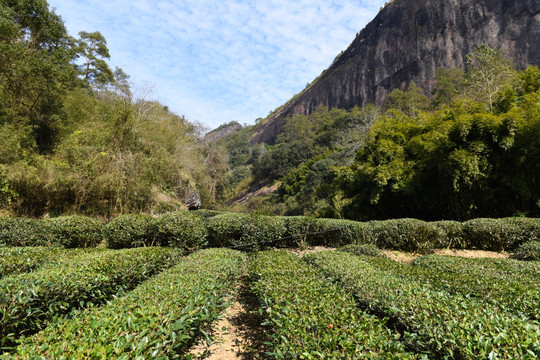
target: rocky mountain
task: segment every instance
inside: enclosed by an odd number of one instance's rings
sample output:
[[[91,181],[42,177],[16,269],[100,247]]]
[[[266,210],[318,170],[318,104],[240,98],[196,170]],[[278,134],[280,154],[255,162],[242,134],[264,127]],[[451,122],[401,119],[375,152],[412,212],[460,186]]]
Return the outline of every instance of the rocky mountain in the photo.
[[[199,145],[206,145],[217,141],[225,136],[229,134],[234,133],[242,129],[242,125],[237,122],[233,121],[232,122],[224,124],[213,130],[209,132],[203,137],[199,141]]]
[[[301,93],[277,110],[255,128],[251,140],[252,144],[264,142],[272,144],[282,129],[285,118],[295,114],[309,114],[322,104],[330,108],[351,108],[357,105],[362,106],[369,103],[381,104],[392,89],[399,88],[404,89],[412,80],[428,92],[432,89],[435,70],[440,67],[466,67],[465,55],[472,52],[475,46],[484,43],[495,49],[500,49],[513,59],[519,69],[531,64],[540,66],[540,0],[393,0],[386,4],[376,17],[359,33],[349,47],[337,57],[333,64],[317,79]]]

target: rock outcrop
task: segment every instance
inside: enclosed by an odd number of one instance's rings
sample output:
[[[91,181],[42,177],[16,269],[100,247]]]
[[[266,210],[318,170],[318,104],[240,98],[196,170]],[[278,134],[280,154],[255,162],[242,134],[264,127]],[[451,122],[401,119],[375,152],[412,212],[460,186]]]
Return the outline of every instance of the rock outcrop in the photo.
[[[234,121],[227,124],[224,124],[208,133],[202,138],[198,141],[200,145],[206,145],[215,142],[229,134],[236,132],[242,129],[242,125]]]
[[[359,33],[351,44],[324,73],[300,94],[279,109],[256,127],[251,140],[252,144],[264,142],[272,144],[282,129],[284,119],[294,114],[310,114],[319,104],[332,108],[351,108],[357,105],[362,106],[368,103],[381,104],[392,89],[399,88],[404,89],[412,80],[428,91],[432,89],[435,70],[440,67],[465,67],[465,55],[472,52],[475,46],[485,43],[493,48],[500,49],[513,59],[519,69],[531,64],[540,66],[540,0],[393,0],[384,7],[375,18]]]

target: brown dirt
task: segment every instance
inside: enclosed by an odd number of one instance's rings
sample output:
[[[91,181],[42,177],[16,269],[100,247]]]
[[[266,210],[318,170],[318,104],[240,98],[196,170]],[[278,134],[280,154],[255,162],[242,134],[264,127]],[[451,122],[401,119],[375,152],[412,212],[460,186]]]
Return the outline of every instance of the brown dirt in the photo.
[[[238,360],[265,359],[264,353],[267,351],[264,344],[267,339],[262,326],[263,318],[256,310],[258,308],[258,304],[254,296],[244,284],[240,289],[237,299],[232,303],[226,311],[224,317],[215,324],[211,333],[214,337],[210,347],[203,341],[196,345],[190,352],[196,359],[219,360]]]
[[[413,260],[422,255],[419,254],[413,253],[407,253],[399,251],[387,250],[381,250],[381,253],[388,258],[392,260],[409,264],[411,264]]]
[[[477,250],[467,250],[445,249],[436,249],[433,253],[437,255],[456,256],[470,258],[509,258],[511,254],[505,253],[501,253],[489,251]],[[415,253],[407,253],[399,251],[385,250],[380,251],[387,257],[392,260],[410,264],[413,260],[422,255]]]
[[[307,254],[315,252],[326,251],[330,250],[333,251],[338,250],[335,248],[320,246],[314,246],[316,247],[311,247],[303,249],[299,248],[292,248],[286,249],[289,251],[295,254],[300,257],[302,257]]]
[[[465,250],[443,249],[438,249],[433,252],[438,255],[443,255],[458,256],[470,258],[510,258],[510,253],[501,253],[489,251],[475,250]]]

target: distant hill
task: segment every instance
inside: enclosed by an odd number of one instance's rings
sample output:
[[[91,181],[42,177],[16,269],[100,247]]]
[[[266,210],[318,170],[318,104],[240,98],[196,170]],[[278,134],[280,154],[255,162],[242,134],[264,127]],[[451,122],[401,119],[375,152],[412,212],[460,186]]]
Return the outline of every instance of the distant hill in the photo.
[[[518,68],[524,68],[528,65],[540,65],[540,0],[392,0],[379,13],[356,37],[349,47],[337,57],[333,64],[302,92],[281,107],[254,128],[251,144],[266,143],[273,144],[282,130],[285,118],[295,114],[309,115],[319,106],[349,109],[357,105],[362,106],[369,103],[382,104],[388,93],[395,88],[404,89],[411,80],[429,92],[433,85],[435,70],[440,67],[465,67],[465,55],[472,52],[475,46],[484,43],[493,48],[502,50],[512,58]]]

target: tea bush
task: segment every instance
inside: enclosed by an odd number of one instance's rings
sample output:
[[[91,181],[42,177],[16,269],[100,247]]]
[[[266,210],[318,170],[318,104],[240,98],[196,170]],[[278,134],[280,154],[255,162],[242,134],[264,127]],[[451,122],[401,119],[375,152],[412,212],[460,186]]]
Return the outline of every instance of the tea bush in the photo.
[[[179,211],[164,214],[155,221],[154,229],[153,229],[156,242],[162,246],[170,246],[188,250],[192,250],[204,247],[207,243],[207,231],[204,219],[201,217],[186,211]]]
[[[266,216],[249,214],[227,213],[209,218],[207,222],[208,226],[209,247],[231,247],[248,251],[254,251],[278,245],[287,230],[285,219],[281,217]]]
[[[105,227],[104,232],[108,248],[116,249],[149,246],[154,245],[154,238],[153,231],[155,219],[148,215],[136,214],[128,214],[124,215],[121,215],[110,221]]]
[[[90,217],[73,215],[75,216],[66,216],[53,218],[42,220],[44,226],[46,230],[46,235],[49,239],[48,243],[69,248],[75,248],[94,247],[100,244],[103,239],[103,232],[104,224],[100,221]]]
[[[540,241],[530,241],[520,245],[517,249],[514,255],[517,259],[533,261],[537,261],[540,260]]]

